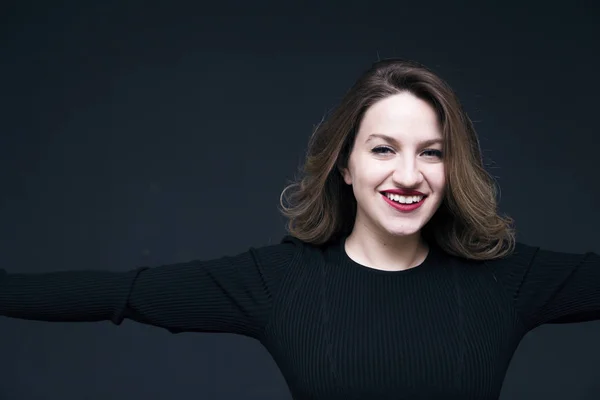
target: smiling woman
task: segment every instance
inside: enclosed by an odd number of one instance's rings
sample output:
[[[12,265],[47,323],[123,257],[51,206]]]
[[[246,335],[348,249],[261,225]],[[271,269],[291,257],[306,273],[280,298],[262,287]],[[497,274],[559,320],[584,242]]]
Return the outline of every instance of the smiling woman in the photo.
[[[391,59],[375,63],[360,77],[328,119],[314,131],[309,144],[308,154],[301,178],[284,189],[281,198],[281,211],[289,220],[288,228],[293,236],[310,243],[321,244],[349,235],[346,245],[349,252],[360,242],[374,254],[379,254],[383,245],[405,252],[407,248],[416,249],[412,254],[424,254],[428,242],[434,241],[448,253],[466,258],[479,260],[499,258],[514,250],[515,237],[511,218],[497,213],[497,184],[484,168],[478,139],[471,122],[451,88],[439,77],[426,67],[414,61]],[[382,200],[381,192],[400,194],[417,191],[426,196],[418,207],[397,205]],[[406,203],[406,199],[392,197],[388,199]],[[357,248],[355,254],[366,252]]]
[[[390,249],[398,249],[393,259],[409,264],[415,260],[402,260],[415,255],[406,249],[415,249],[421,261],[427,253],[428,244],[422,237],[420,232],[438,210],[444,196],[446,178],[441,148],[442,136],[435,111],[426,103],[409,92],[401,92],[376,103],[366,112],[360,124],[347,165],[341,172],[345,183],[352,186],[357,208],[353,230],[346,240],[346,251],[355,259],[373,266],[390,265],[388,260],[377,261],[377,255],[384,254],[379,247],[386,246]],[[402,195],[419,195],[418,199],[399,197]],[[386,132],[386,134],[368,134],[371,132]],[[426,147],[433,145],[437,148]]]
[[[596,253],[574,254],[549,251],[515,241],[509,218],[497,215],[495,184],[483,167],[477,137],[456,96],[440,78],[418,63],[400,60],[379,61],[361,77],[329,119],[313,133],[303,176],[284,191],[290,204],[281,208],[289,218],[289,233],[281,242],[210,260],[197,260],[123,271],[71,271],[24,274],[0,272],[0,315],[16,318],[49,321],[111,321],[118,326],[126,319],[176,332],[223,332],[249,336],[263,344],[281,370],[295,400],[498,399],[510,361],[522,338],[538,325],[600,319],[600,258]]]

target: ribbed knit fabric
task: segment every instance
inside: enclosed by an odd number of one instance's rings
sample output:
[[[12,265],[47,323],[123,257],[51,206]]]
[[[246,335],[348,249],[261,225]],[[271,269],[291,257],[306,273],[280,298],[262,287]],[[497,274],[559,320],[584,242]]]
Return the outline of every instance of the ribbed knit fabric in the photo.
[[[501,260],[476,262],[450,256],[434,245],[423,264],[405,271],[381,271],[358,264],[346,255],[343,239],[318,248],[287,236],[280,244],[251,249],[234,256],[133,270],[128,272],[70,271],[39,274],[0,274],[0,315],[17,318],[50,321],[111,321],[116,324],[128,319],[165,328],[172,332],[229,332],[257,338],[270,352],[283,374],[295,399],[327,400],[430,399],[497,399],[509,363],[521,339],[529,330],[544,323],[585,321],[600,318],[600,257],[595,253],[573,254],[552,252],[518,243],[514,254]]]

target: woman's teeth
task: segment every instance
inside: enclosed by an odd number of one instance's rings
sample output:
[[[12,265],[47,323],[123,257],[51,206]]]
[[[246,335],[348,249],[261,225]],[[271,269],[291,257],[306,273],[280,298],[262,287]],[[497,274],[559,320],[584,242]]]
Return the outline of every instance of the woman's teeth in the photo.
[[[424,196],[403,196],[394,194],[386,193],[384,194],[391,200],[404,204],[411,204],[419,202],[423,199]]]

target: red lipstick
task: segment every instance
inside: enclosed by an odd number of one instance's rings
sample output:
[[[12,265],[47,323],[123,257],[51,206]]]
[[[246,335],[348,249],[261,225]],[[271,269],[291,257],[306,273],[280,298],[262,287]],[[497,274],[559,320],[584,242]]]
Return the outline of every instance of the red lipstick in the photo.
[[[420,192],[415,190],[391,189],[381,192],[383,199],[391,206],[395,209],[402,212],[410,212],[415,210],[419,208],[424,202],[427,196]],[[415,203],[407,204],[402,203],[398,202],[392,200],[387,197],[386,193],[404,196],[422,196],[421,200]]]
[[[390,190],[385,190],[380,193],[388,193],[400,195],[405,196],[425,196],[423,193],[415,190],[394,189],[388,189]]]

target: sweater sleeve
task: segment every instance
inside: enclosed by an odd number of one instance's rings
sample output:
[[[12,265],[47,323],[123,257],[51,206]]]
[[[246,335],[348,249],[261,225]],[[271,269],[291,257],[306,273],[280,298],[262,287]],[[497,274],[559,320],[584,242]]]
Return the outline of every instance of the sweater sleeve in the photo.
[[[520,315],[529,329],[548,323],[568,323],[589,321],[600,319],[600,256],[592,252],[578,254],[547,250],[517,242],[515,250],[511,256],[491,262],[495,274],[507,288]]]
[[[250,249],[237,255],[208,260],[139,268],[124,272],[96,271],[58,271],[46,273],[23,274],[0,272],[0,315],[29,320],[68,322],[111,321],[118,325],[125,319],[163,328],[173,333],[186,332],[219,332],[240,334],[257,338],[267,322],[280,279],[295,253],[295,245],[290,241],[279,244]]]

